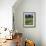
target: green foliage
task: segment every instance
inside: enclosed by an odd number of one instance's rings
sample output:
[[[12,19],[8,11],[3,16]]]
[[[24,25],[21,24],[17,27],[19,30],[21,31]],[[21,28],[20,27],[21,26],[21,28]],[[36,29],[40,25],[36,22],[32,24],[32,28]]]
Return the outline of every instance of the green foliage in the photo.
[[[25,18],[25,24],[28,25],[33,25],[33,18]]]

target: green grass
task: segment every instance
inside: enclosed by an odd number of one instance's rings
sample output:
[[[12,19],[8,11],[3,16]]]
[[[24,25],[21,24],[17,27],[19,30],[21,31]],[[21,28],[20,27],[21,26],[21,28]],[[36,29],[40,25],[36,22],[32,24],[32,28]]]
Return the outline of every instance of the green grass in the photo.
[[[33,18],[25,18],[25,25],[33,25]]]

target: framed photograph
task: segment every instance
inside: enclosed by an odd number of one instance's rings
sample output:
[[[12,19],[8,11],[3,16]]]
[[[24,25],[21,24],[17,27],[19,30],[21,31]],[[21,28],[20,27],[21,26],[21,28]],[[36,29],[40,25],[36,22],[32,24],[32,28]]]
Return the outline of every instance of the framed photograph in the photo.
[[[24,12],[23,15],[23,26],[26,27],[36,27],[36,12]]]

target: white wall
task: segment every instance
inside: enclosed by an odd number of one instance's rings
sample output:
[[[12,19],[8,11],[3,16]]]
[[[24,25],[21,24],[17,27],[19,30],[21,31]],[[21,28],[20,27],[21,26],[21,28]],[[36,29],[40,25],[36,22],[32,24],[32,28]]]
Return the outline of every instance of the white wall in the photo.
[[[40,19],[41,17],[40,22],[40,28],[41,34],[42,46],[46,46],[46,0],[42,0],[41,3],[41,14]]]
[[[17,1],[15,0],[0,0],[0,27],[6,27],[10,29],[12,28],[12,8],[13,4]]]
[[[19,5],[18,3],[15,5],[14,6],[13,10],[14,14],[15,19],[14,17],[15,21],[15,28],[19,31],[17,32],[22,32],[24,34],[24,38],[27,38],[35,41],[36,46],[41,46],[41,35],[40,31],[41,33],[40,28],[40,24],[41,22],[40,21],[41,17],[40,19],[41,15],[41,1],[39,0],[23,0]],[[34,28],[24,28],[23,25],[23,12],[36,12],[36,27]],[[17,7],[15,6],[18,5]]]
[[[17,32],[21,32],[25,35],[23,36],[26,37],[29,39],[33,39],[36,43],[35,42],[36,46],[46,46],[46,0],[23,0],[20,4],[16,3],[13,8],[13,10],[15,17],[15,28],[19,31]],[[25,12],[29,11],[30,12],[34,11],[33,12],[35,11],[36,13],[36,28],[24,28],[23,25],[23,12],[27,11]],[[16,8],[16,6],[17,6],[17,7]],[[41,44],[43,45],[40,45]]]

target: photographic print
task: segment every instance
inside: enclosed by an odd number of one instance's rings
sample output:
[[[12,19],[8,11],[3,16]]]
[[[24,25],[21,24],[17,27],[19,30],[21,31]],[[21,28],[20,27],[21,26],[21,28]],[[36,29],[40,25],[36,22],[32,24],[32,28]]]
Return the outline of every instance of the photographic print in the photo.
[[[36,13],[34,12],[24,12],[24,18],[23,16],[24,23],[24,27],[35,27],[36,25]]]

